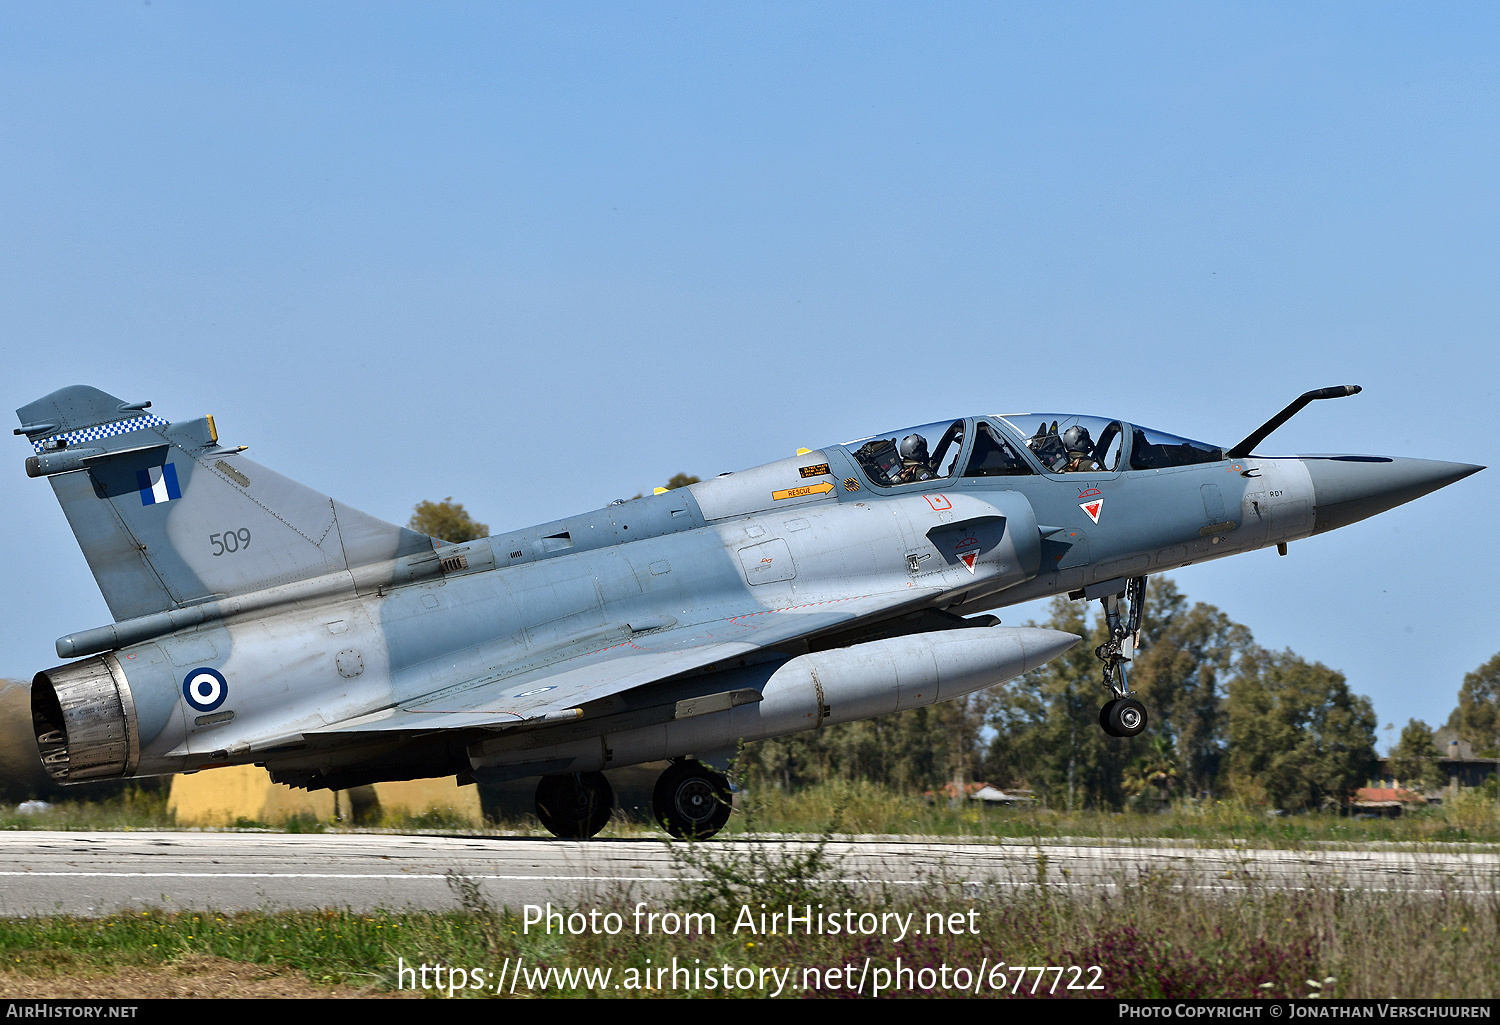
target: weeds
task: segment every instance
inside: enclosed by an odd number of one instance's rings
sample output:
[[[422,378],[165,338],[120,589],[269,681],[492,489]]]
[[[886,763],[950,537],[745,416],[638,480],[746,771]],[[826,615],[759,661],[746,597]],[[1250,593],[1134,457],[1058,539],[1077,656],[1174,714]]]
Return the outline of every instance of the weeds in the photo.
[[[715,912],[716,929],[668,934],[625,928],[616,935],[526,929],[518,916],[487,901],[477,880],[454,872],[448,879],[459,907],[447,913],[323,911],[239,914],[135,912],[96,920],[58,917],[0,920],[0,967],[31,976],[81,975],[209,957],[295,969],[314,982],[369,981],[394,990],[396,961],[496,969],[508,958],[541,968],[629,968],[694,963],[792,970],[787,996],[849,995],[853,984],[830,986],[851,964],[893,969],[897,957],[917,980],[961,967],[1007,964],[1000,980],[1008,995],[1123,998],[1374,997],[1475,998],[1500,992],[1500,895],[1446,893],[1417,876],[1406,890],[1383,892],[1313,890],[1281,891],[1238,885],[1214,892],[1184,886],[1167,874],[1112,891],[1036,886],[985,888],[962,898],[942,887],[894,896],[887,891],[847,892],[818,873],[821,865],[794,857],[777,859],[778,844],[766,845],[757,869],[741,859],[743,844],[688,844],[714,885],[679,889],[671,900],[678,912]],[[770,933],[737,931],[729,908],[764,900],[770,909],[790,903],[843,915],[910,915],[910,932],[853,929],[834,933],[783,927]],[[900,995],[957,995],[941,985],[917,982],[895,991]],[[725,995],[679,984],[652,992],[659,996]],[[596,906],[629,922],[632,908],[621,899]],[[1009,975],[1021,966],[1069,968],[1063,973]],[[988,976],[980,992],[999,995]],[[710,863],[726,857],[731,864],[715,871]],[[1069,981],[1101,988],[1068,990]],[[936,929],[939,919],[960,927]]]
[[[1500,804],[1479,788],[1463,791],[1449,803],[1416,810],[1396,819],[1362,819],[1327,811],[1281,816],[1235,800],[1180,800],[1161,812],[1081,810],[1070,812],[1036,806],[950,809],[944,801],[931,802],[910,793],[861,782],[832,781],[789,792],[767,787],[753,793],[758,813],[756,828],[778,832],[816,834],[835,808],[840,811],[844,828],[852,834],[897,834],[985,838],[998,837],[1025,839],[1073,837],[1132,842],[1160,839],[1179,839],[1211,844],[1249,843],[1256,846],[1293,848],[1319,843],[1412,842],[1500,843]],[[749,826],[731,820],[730,830],[745,831]]]
[[[930,802],[918,795],[865,782],[831,781],[788,793],[769,786],[740,792],[736,810],[752,813],[733,815],[722,837],[764,832],[817,836],[836,818],[841,832],[851,834],[894,834],[1031,840],[1072,837],[1131,842],[1176,838],[1203,844],[1298,848],[1309,844],[1386,842],[1447,843],[1500,843],[1500,804],[1483,788],[1462,791],[1445,804],[1412,811],[1397,819],[1359,819],[1326,812],[1281,816],[1232,800],[1179,801],[1161,813],[1082,810],[1071,813],[1039,807],[1001,808],[949,808],[946,801]],[[96,801],[61,802],[29,815],[0,804],[0,828],[12,830],[117,830],[178,828],[167,808],[165,792],[141,788]],[[486,826],[450,809],[413,814],[398,809],[383,816],[380,826],[386,829],[463,832],[486,828],[548,835],[532,817]],[[306,814],[275,821],[243,819],[236,827],[304,832],[324,831],[335,826]],[[618,814],[604,833],[613,836],[656,836],[653,824],[635,823]]]
[[[828,850],[833,838],[830,830],[810,845],[761,838],[727,842],[674,842],[669,845],[680,882],[675,902],[695,911],[712,912],[720,920],[733,921],[742,907],[760,905],[777,908],[815,903],[849,904],[854,896],[847,884],[833,878],[841,858]]]
[[[380,825],[386,828],[400,829],[465,831],[472,830],[479,824],[462,812],[449,808],[431,808],[421,812],[413,812],[403,808],[388,812],[384,812],[381,817]]]
[[[847,885],[832,878],[842,858],[829,851],[844,816],[842,805],[830,807],[815,842],[794,844],[764,836],[749,836],[735,841],[668,841],[668,848],[679,879],[676,902],[694,911],[709,912],[732,921],[743,906],[759,904],[773,908],[800,905],[819,900],[848,901],[851,896]],[[746,794],[739,807],[746,834],[752,832],[762,812],[758,799]]]
[[[1500,992],[1500,884],[1463,893],[1437,874],[1409,874],[1388,890],[1273,890],[1240,872],[1216,890],[1189,886],[1165,871],[1110,888],[1077,888],[1048,861],[1043,840],[1060,835],[1142,840],[1176,836],[1201,842],[1280,846],[1332,841],[1485,839],[1500,833],[1493,803],[1480,791],[1395,822],[1316,815],[1275,818],[1231,802],[1178,805],[1162,815],[1064,814],[1044,809],[954,812],[868,786],[841,784],[797,794],[744,794],[728,839],[670,844],[680,882],[653,908],[712,917],[718,928],[705,933],[642,934],[629,925],[616,935],[527,930],[515,912],[490,903],[477,879],[454,871],[447,878],[458,909],[443,914],[334,911],[235,914],[138,912],[94,920],[61,917],[0,920],[0,967],[28,975],[88,974],[209,957],[295,969],[314,982],[371,980],[392,990],[396,960],[498,969],[507,959],[546,969],[610,968],[641,970],[676,962],[794,970],[789,996],[849,994],[849,988],[826,985],[850,964],[901,965],[916,972],[988,965],[1079,967],[1097,990],[1067,990],[1073,975],[1020,978],[1014,994],[1119,998],[1380,997],[1473,998]],[[842,882],[850,873],[837,837],[846,830],[871,831],[882,822],[939,835],[1023,837],[1035,848],[1035,883],[1005,888],[982,884],[959,891],[941,882],[900,892]],[[742,909],[761,905],[863,917],[910,916],[911,932],[844,930],[834,933],[785,927],[748,933],[735,930]],[[619,892],[560,910],[615,911],[628,924],[636,904]],[[42,812],[59,817],[42,828],[83,828],[84,814],[126,815],[126,808]],[[815,842],[794,845],[756,831],[767,827],[815,835]],[[957,995],[919,982],[899,995]],[[653,992],[659,996],[724,995],[681,987]],[[934,922],[965,922],[964,928],[928,928]]]

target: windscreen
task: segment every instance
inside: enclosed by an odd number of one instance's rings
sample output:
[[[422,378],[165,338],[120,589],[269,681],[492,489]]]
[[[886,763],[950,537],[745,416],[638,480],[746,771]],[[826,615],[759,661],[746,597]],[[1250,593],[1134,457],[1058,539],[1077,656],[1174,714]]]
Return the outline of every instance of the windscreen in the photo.
[[[1224,459],[1223,450],[1219,447],[1136,426],[1133,429],[1130,464],[1132,469],[1153,469],[1214,462]]]
[[[1036,470],[1017,452],[1017,445],[1003,430],[993,428],[982,419],[976,426],[974,444],[964,472],[965,477],[1017,476],[1034,474]]]

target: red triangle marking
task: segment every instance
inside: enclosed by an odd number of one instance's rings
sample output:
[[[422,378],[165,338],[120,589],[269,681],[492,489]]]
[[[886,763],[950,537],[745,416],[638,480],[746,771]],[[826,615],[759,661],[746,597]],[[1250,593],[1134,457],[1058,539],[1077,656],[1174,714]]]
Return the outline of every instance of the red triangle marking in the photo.
[[[975,571],[974,566],[977,558],[978,552],[970,552],[959,555],[960,561],[964,564],[972,575]]]
[[[1099,519],[1102,509],[1102,505],[1103,499],[1101,498],[1086,503],[1082,503],[1080,506],[1095,524],[1099,523]]]

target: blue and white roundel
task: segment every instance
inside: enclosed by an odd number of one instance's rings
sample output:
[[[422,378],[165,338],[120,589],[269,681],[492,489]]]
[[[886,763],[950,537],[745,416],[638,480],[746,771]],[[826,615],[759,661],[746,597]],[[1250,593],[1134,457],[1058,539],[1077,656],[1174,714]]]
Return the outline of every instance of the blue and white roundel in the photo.
[[[220,707],[227,698],[227,680],[222,674],[212,668],[200,667],[191,671],[183,681],[183,693],[188,704],[199,711],[210,712]]]

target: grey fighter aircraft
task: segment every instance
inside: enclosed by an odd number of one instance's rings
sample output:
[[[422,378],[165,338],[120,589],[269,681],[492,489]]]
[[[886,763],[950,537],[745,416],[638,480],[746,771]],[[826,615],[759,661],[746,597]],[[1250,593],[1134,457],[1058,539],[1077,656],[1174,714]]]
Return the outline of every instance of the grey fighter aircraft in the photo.
[[[31,692],[35,733],[43,766],[60,782],[157,775],[254,762],[293,787],[342,789],[380,781],[454,775],[463,783],[538,777],[537,814],[555,835],[586,838],[604,827],[615,801],[602,769],[670,758],[655,790],[655,815],[674,836],[709,836],[726,824],[730,800],[724,769],[739,743],[930,704],[994,685],[1042,665],[1080,640],[1061,631],[1001,626],[983,611],[1057,593],[1102,601],[1112,635],[1097,651],[1106,694],[1099,725],[1115,737],[1144,729],[1147,711],[1127,688],[1147,574],[1291,541],[1352,523],[1463,478],[1480,466],[1375,456],[1261,457],[1252,450],[1308,401],[1356,393],[1355,386],[1312,391],[1229,450],[1109,418],[1046,414],[971,416],[876,435],[526,529],[454,545],[377,520],[256,464],[220,440],[212,417],[174,423],[93,387],[69,386],[19,409],[28,475],[49,479],[116,621],[59,638],[58,656],[78,660],[36,674]]]

